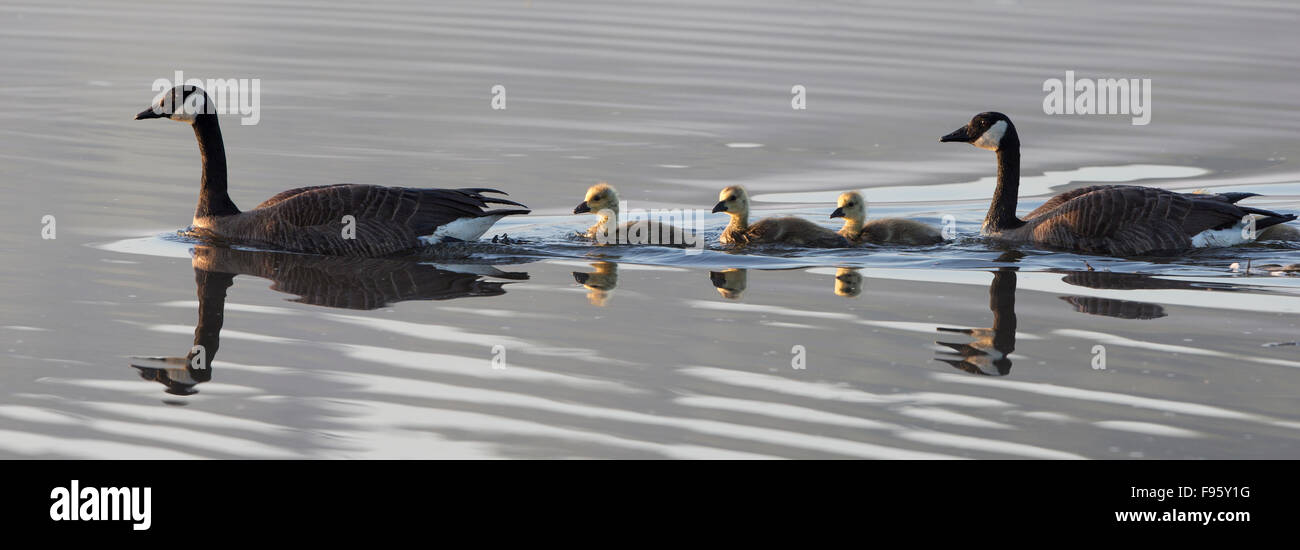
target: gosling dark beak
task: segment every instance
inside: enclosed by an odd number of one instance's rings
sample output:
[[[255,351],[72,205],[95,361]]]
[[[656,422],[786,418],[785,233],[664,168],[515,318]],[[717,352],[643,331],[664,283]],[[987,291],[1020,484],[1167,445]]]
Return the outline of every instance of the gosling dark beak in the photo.
[[[973,139],[970,134],[969,126],[964,126],[940,138],[940,142],[969,142]]]
[[[725,276],[722,272],[712,271],[710,273],[710,279],[713,285],[720,288],[723,287],[727,284]]]
[[[583,202],[576,206],[573,211],[574,214],[578,214],[591,212],[590,208],[587,202],[583,200]]]
[[[571,272],[576,282],[580,284],[586,284],[590,276],[590,273],[582,272]]]
[[[711,212],[714,213],[722,212],[726,212],[727,210],[726,206],[724,201],[719,201],[713,208]]]
[[[840,218],[844,217],[844,212],[842,207],[838,207],[828,216],[833,219],[834,218]]]
[[[134,120],[140,120],[158,118],[166,118],[166,115],[157,113],[155,112],[153,107],[151,107],[135,115]]]

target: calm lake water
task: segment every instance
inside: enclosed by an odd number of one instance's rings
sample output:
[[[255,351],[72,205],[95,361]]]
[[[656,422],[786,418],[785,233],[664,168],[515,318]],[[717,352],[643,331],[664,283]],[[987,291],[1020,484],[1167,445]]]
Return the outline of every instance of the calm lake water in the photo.
[[[1092,182],[1263,192],[1244,204],[1300,213],[1299,5],[1265,2],[1101,3],[985,1],[896,3],[482,1],[361,5],[333,1],[114,3],[16,0],[0,4],[0,190],[0,367],[0,456],[111,458],[570,458],[1300,458],[1300,278],[1229,267],[1300,263],[1300,244],[1266,243],[1162,259],[1092,257],[994,245],[976,237],[992,191],[993,155],[937,139],[986,109],[1010,114],[1023,140],[1022,213],[1059,191]],[[328,258],[206,246],[175,234],[189,223],[198,192],[199,160],[191,130],[173,122],[130,120],[155,96],[149,85],[178,71],[192,78],[261,78],[261,118],[256,126],[222,118],[234,201],[247,209],[285,188],[341,182],[438,187],[498,187],[535,210],[496,227],[524,244],[454,244],[414,260]],[[664,247],[592,246],[569,236],[594,220],[569,214],[590,184],[604,180],[638,208],[711,208],[724,185],[746,185],[761,215],[796,214],[824,224],[839,191],[863,188],[874,217],[899,214],[936,224],[956,219],[959,238],[939,246],[684,252]],[[1152,123],[1136,127],[1127,116],[1043,115],[1043,81],[1068,72],[1091,78],[1151,78]],[[175,368],[196,342],[212,355],[204,373]],[[807,88],[807,110],[790,109],[793,85]],[[495,85],[507,89],[507,109],[490,107]],[[56,219],[57,239],[41,238],[46,215]],[[714,238],[727,219],[718,213],[705,219]]]

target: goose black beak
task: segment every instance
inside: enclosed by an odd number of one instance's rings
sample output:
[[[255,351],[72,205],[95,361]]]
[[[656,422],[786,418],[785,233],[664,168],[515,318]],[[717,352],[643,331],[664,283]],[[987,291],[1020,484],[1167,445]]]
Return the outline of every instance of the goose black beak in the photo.
[[[726,212],[727,208],[724,201],[719,201],[713,208],[711,212],[714,213],[722,212]]]
[[[166,115],[157,113],[155,112],[153,106],[142,111],[135,115],[134,120],[140,120],[158,118],[165,118]]]
[[[844,212],[842,207],[837,207],[829,216],[831,219],[844,217]]]
[[[574,214],[578,214],[591,212],[590,208],[587,202],[583,200],[583,202],[576,206],[573,211]]]
[[[940,142],[969,142],[973,139],[970,135],[969,126],[964,126],[940,138]]]

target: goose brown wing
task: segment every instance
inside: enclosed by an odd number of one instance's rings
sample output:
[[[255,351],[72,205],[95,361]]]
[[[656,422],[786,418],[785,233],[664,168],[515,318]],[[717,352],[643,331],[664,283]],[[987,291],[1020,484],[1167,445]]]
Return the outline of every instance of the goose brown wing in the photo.
[[[1027,215],[1025,219],[1029,220],[1048,212],[1073,199],[1092,192],[1105,189],[1126,188],[1142,188],[1138,186],[1120,185],[1092,185],[1064,192],[1053,197]],[[1245,198],[1258,196],[1258,193],[1244,192],[1231,192],[1217,193],[1195,192],[1180,194],[1194,200],[1209,200],[1230,203],[1235,203]]]
[[[407,228],[418,235],[428,234],[438,227],[460,218],[511,213],[523,213],[527,210],[490,210],[490,203],[523,206],[516,202],[505,199],[482,196],[484,192],[500,192],[489,189],[423,189],[350,184],[302,188],[283,192],[267,200],[256,209],[275,216],[279,222],[300,227],[307,227],[339,223],[343,216],[351,215],[360,223],[391,224]]]
[[[516,202],[496,197],[485,197],[480,193],[495,192],[489,189],[421,189],[349,184],[340,184],[291,190],[271,198],[258,208],[244,213],[234,236],[245,241],[266,244],[295,251],[354,256],[375,256],[389,254],[421,246],[419,236],[432,234],[437,228],[459,218],[528,213],[526,209],[489,209],[491,203],[523,206]],[[344,216],[353,216],[353,238],[344,238]]]
[[[1081,193],[1082,189],[1071,192],[1074,196],[1058,204],[1055,208],[1027,221],[1032,225],[1032,234],[1035,241],[1058,247],[1114,255],[1134,255],[1153,252],[1185,249],[1191,245],[1189,236],[1184,230],[1185,222],[1195,207],[1195,201],[1184,195],[1156,188],[1132,186],[1098,186]],[[1230,203],[1215,200],[1209,202],[1234,208]]]
[[[334,184],[323,186],[309,186],[291,189],[283,191],[267,199],[255,207],[255,209],[265,208],[274,205],[301,193],[321,190],[335,187],[344,186],[350,184]]]
[[[1025,219],[1030,220],[1055,209],[1067,202],[1078,197],[1095,191],[1129,186],[1115,186],[1096,185],[1092,186],[1088,186],[1064,192],[1053,197],[1043,204],[1026,215]]]

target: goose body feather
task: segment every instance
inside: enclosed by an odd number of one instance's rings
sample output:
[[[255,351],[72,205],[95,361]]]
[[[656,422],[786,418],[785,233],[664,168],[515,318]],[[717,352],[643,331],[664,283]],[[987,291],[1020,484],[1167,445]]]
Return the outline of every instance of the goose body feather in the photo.
[[[1060,194],[1027,215],[1021,227],[988,231],[990,236],[1091,253],[1125,256],[1176,252],[1196,247],[1229,246],[1251,241],[1242,218],[1253,215],[1263,216],[1255,221],[1257,230],[1295,217],[1233,204],[1233,198],[1219,195],[1187,194],[1149,187],[1116,185],[1112,186],[1090,186]]]
[[[481,195],[498,191],[487,189],[424,189],[352,184],[337,184],[294,189],[280,193],[249,211],[219,216],[196,216],[193,221],[194,232],[229,242],[308,253],[351,256],[384,256],[447,241],[471,241],[479,238],[498,220],[506,215],[528,213],[527,209],[489,209],[491,203],[518,205],[515,201]],[[343,231],[348,223],[355,223],[348,232]]]

